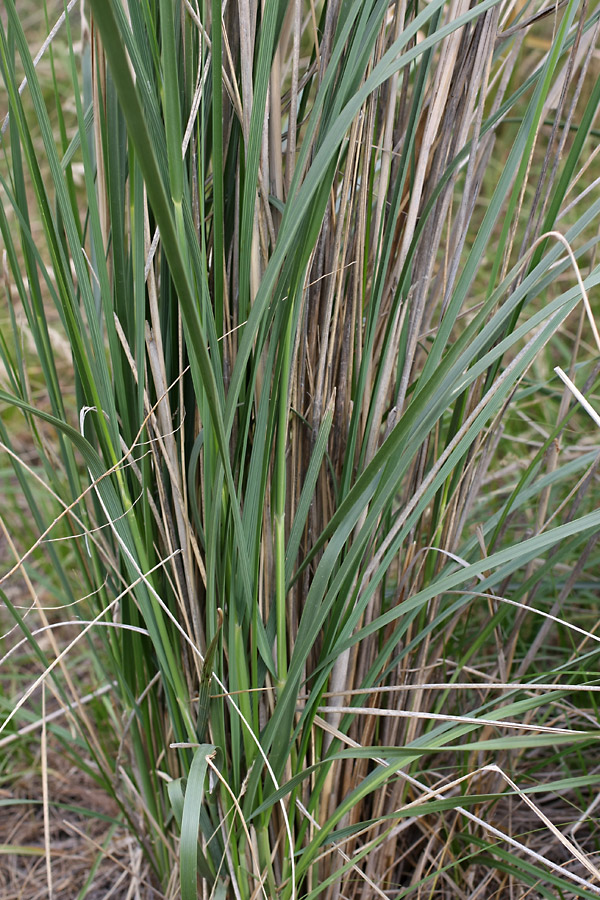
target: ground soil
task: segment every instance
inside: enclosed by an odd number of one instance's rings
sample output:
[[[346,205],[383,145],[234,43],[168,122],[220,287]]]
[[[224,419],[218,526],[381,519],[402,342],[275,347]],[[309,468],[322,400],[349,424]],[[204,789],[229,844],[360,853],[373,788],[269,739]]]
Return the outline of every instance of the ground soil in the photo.
[[[48,826],[49,864],[46,856],[41,768],[38,748],[32,746],[34,752],[38,749],[38,758],[12,783],[5,782],[0,791],[0,900],[35,900],[52,897],[56,900],[110,900],[142,900],[161,896],[151,886],[139,845],[133,836],[111,821],[119,812],[105,792],[78,770],[65,765],[65,757],[55,748],[48,752],[49,817]],[[81,810],[92,811],[92,816],[86,815]]]

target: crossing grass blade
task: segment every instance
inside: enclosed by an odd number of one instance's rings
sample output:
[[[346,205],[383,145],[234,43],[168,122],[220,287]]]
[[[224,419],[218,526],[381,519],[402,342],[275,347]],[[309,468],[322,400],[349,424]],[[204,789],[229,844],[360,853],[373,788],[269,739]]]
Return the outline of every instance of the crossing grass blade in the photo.
[[[194,900],[197,896],[198,846],[198,832],[200,820],[200,811],[203,803],[204,787],[208,765],[207,756],[214,753],[215,749],[212,745],[202,744],[195,751],[186,784],[183,804],[181,825],[180,863],[181,875],[181,892],[182,900]]]

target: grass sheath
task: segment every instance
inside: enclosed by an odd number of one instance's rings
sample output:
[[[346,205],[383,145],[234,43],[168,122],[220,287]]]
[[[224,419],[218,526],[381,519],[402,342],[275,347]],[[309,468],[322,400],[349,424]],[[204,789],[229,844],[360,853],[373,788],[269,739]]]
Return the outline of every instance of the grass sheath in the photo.
[[[53,746],[110,798],[114,812],[99,859],[115,859],[111,841],[127,832],[144,861],[130,888],[164,898],[281,899],[600,897],[597,804],[598,739],[598,427],[600,372],[598,360],[600,21],[599,0],[428,2],[238,0],[89,0],[83,4],[6,0],[0,18],[0,237],[4,288],[0,323],[1,591],[0,739],[2,784],[28,767],[31,730],[40,734],[46,890],[58,891],[51,830]],[[97,865],[75,892],[91,896]],[[16,839],[1,852],[26,853]]]

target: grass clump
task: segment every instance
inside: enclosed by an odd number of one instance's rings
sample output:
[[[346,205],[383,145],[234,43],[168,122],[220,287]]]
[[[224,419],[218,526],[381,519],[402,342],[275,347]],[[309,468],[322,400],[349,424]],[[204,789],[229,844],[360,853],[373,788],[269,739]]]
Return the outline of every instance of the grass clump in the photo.
[[[320,4],[89,0],[78,24],[71,9],[47,50],[45,76],[38,74],[14,0],[7,0],[0,30],[0,62],[8,120],[2,138],[0,230],[5,258],[0,441],[12,473],[1,525],[13,557],[2,579],[4,601],[36,668],[25,691],[3,691],[5,736],[33,716],[38,689],[51,691],[58,718],[41,711],[40,728],[114,800],[114,821],[136,835],[156,890],[166,897],[409,897],[591,897],[600,894],[593,796],[598,762],[596,614],[598,339],[594,318],[599,202],[593,145],[600,95],[597,47],[600,6],[570,0],[548,8],[495,0],[416,4],[353,0]],[[32,601],[26,614],[7,589],[16,576]],[[20,492],[29,512],[17,535],[9,524]],[[3,662],[11,686],[12,633]],[[62,109],[68,82],[74,125]]]

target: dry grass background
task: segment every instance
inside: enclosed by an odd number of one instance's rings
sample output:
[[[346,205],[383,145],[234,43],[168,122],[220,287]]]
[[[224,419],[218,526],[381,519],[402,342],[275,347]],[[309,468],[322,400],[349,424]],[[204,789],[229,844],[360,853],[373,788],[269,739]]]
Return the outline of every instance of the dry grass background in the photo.
[[[137,840],[120,824],[118,804],[90,776],[64,757],[64,751],[50,731],[42,741],[42,727],[35,721],[24,727],[24,734],[4,735],[0,740],[0,900],[48,900],[47,847],[49,842],[54,896],[58,900],[77,900],[85,889],[86,900],[149,900],[162,897]],[[38,676],[41,668],[26,650],[12,663],[11,672],[15,693]],[[4,609],[0,607],[0,631],[4,653],[8,652],[20,639]],[[26,603],[29,593],[22,579],[14,578],[6,587],[7,595],[19,607]],[[13,559],[5,536],[0,534],[0,564],[8,569]],[[65,722],[63,707],[49,696],[46,706],[48,717],[55,713]],[[32,704],[39,705],[41,693],[39,689],[32,697]],[[66,638],[75,636],[77,629],[71,628],[70,634],[60,633]],[[61,615],[49,613],[50,620],[58,621]],[[28,442],[24,441],[20,451],[25,455]],[[47,792],[43,791],[43,777],[47,778]],[[47,597],[48,610],[55,600]],[[4,484],[8,483],[9,476],[4,474]],[[45,804],[48,818],[44,822]]]
[[[162,892],[152,890],[148,865],[144,863],[139,843],[121,827],[115,829],[109,820],[118,815],[118,809],[105,792],[73,766],[66,768],[62,751],[52,747],[47,750],[46,763],[50,789],[49,826],[47,831],[51,847],[53,889],[56,897],[74,900],[79,896],[84,885],[90,885],[85,897],[91,900],[119,900],[160,896]],[[20,771],[17,778],[5,781],[0,791],[0,802],[8,804],[0,806],[0,843],[19,847],[20,851],[0,854],[0,896],[5,900],[41,900],[48,897],[44,827],[43,798],[39,745],[37,741],[31,745],[32,755],[28,766]],[[95,811],[96,816],[91,818],[88,811]]]

